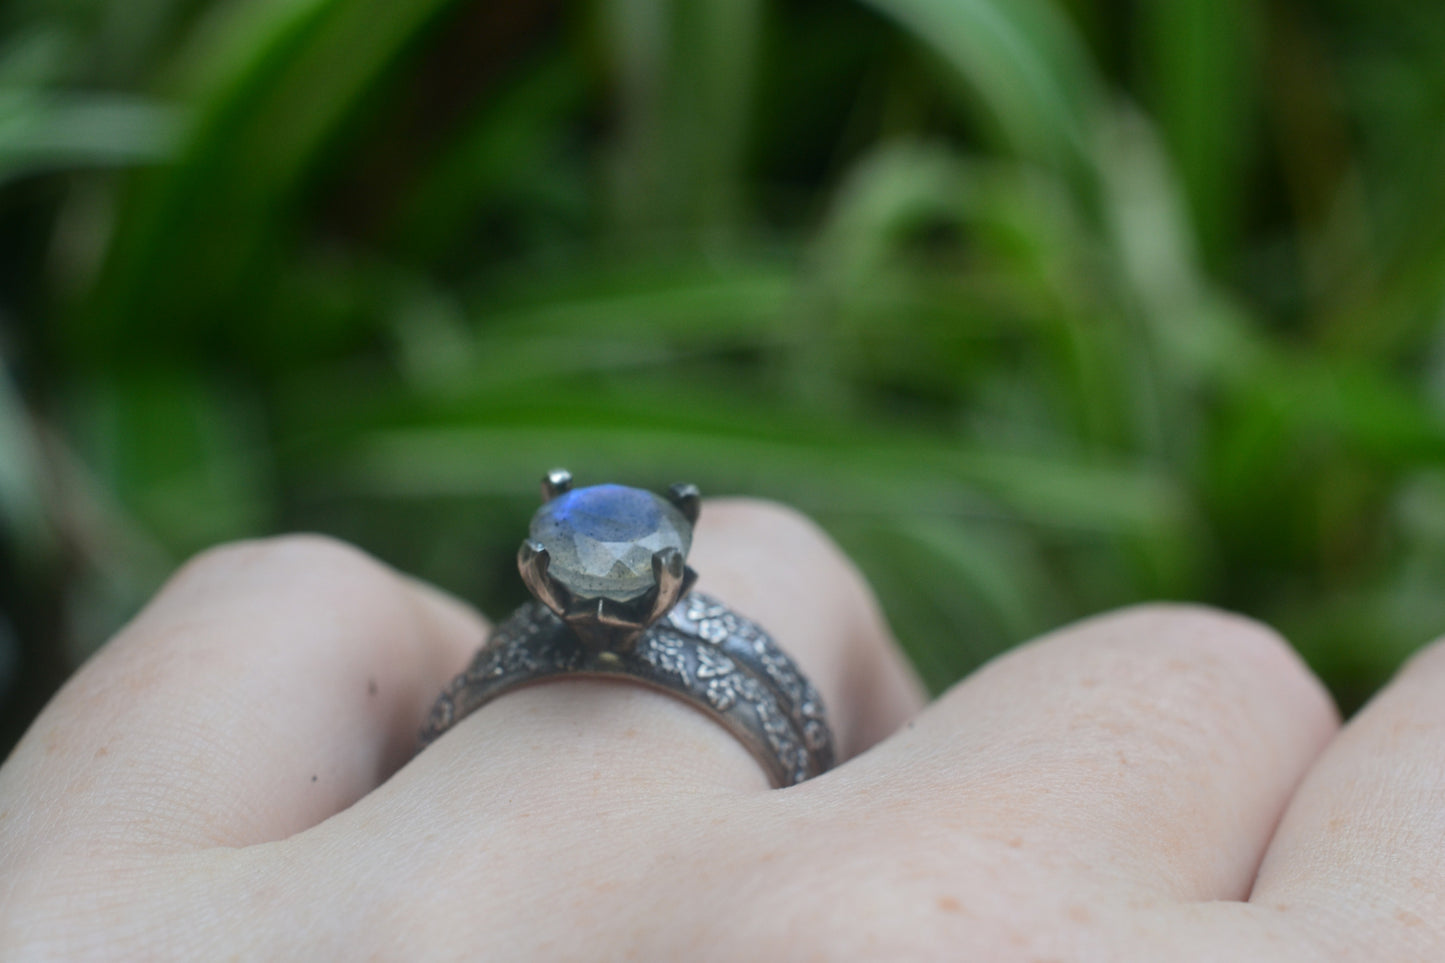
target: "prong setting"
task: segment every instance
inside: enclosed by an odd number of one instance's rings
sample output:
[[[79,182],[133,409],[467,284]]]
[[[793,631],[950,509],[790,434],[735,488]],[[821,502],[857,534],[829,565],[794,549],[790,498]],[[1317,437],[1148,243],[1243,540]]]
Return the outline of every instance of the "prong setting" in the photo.
[[[544,546],[530,540],[525,540],[518,550],[518,565],[521,576],[529,591],[541,602],[560,615],[566,610],[570,595],[565,587],[549,575],[550,555]]]
[[[686,566],[682,555],[678,550],[668,548],[655,553],[652,560],[654,574],[656,579],[656,591],[647,619],[648,625],[665,616],[677,603],[696,580],[696,573]]]
[[[695,485],[688,483],[678,483],[669,487],[666,498],[682,513],[689,523],[695,525],[700,515],[701,499],[700,489]]]
[[[543,479],[544,506],[533,520],[532,535],[518,549],[518,570],[532,595],[567,624],[583,644],[596,651],[629,652],[646,629],[667,615],[695,584],[698,575],[684,563],[701,498],[695,485],[673,485],[664,497],[611,484],[573,491],[571,474],[557,469]],[[549,545],[563,554],[554,558]],[[647,546],[652,554],[637,556]]]
[[[569,471],[565,469],[558,468],[550,471],[544,476],[541,483],[543,502],[548,502],[570,491],[573,486],[573,477]]]

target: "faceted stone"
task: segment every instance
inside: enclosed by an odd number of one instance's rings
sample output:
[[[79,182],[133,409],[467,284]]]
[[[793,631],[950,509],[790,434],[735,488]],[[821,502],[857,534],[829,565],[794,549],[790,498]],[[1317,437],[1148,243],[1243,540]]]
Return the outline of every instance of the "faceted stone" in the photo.
[[[692,526],[681,512],[664,498],[644,490],[609,484],[573,490],[546,503],[535,515],[530,526],[530,537],[549,551],[549,574],[582,598],[607,598],[622,602],[642,596],[656,584],[651,561],[655,552],[671,547],[686,555],[692,540]]]

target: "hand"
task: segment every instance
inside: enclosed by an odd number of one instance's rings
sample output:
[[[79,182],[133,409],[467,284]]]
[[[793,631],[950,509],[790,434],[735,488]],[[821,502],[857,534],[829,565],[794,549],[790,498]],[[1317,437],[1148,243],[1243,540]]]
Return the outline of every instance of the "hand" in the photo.
[[[1148,606],[1074,625],[998,659],[926,708],[855,571],[815,528],[784,509],[732,501],[705,510],[692,557],[705,589],[768,628],[824,692],[846,761],[829,774],[788,790],[770,791],[756,762],[717,724],[679,700],[625,683],[563,681],[517,691],[484,708],[413,759],[415,733],[436,693],[484,639],[485,624],[462,605],[330,540],[299,536],[215,549],[185,567],[146,610],[67,684],[0,770],[0,959],[780,960],[1167,961],[1445,960],[1445,651],[1422,655],[1342,733],[1324,690],[1276,634],[1243,619],[1193,607]]]

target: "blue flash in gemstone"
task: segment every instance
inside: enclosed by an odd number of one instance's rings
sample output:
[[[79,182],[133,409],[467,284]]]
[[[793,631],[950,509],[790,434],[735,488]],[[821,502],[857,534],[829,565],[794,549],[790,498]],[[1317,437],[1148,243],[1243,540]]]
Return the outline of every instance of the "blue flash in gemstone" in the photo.
[[[547,549],[550,559],[548,574],[581,598],[607,598],[622,602],[642,596],[653,587],[652,556],[658,551],[673,547],[686,556],[691,544],[692,526],[674,505],[649,491],[609,484],[573,490],[546,503],[535,515],[530,526],[530,539]]]

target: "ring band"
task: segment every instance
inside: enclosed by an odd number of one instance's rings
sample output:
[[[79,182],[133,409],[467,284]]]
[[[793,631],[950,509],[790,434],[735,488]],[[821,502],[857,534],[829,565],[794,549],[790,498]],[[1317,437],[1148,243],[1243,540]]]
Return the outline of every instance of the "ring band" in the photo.
[[[530,684],[564,677],[627,678],[687,700],[720,722],[754,755],[776,787],[793,785],[826,771],[833,763],[832,741],[817,693],[764,631],[707,597],[694,593],[679,603],[666,620],[649,628],[629,653],[590,649],[553,613],[537,602],[528,603],[499,625],[465,672],[456,677],[436,703],[421,736],[426,745],[476,710],[509,691]]]
[[[686,591],[697,576],[680,564],[697,514],[696,488],[674,485],[678,544],[647,553],[657,539],[646,499],[663,499],[634,489],[603,486],[576,492],[575,504],[539,512],[532,533],[549,535],[558,515],[578,530],[564,533],[578,542],[603,532],[606,551],[634,562],[598,575],[603,566],[584,564],[596,545],[554,547],[573,568],[552,564],[553,549],[535,539],[524,543],[518,557],[523,577],[537,599],[522,606],[496,628],[465,671],[456,677],[438,698],[420,735],[424,747],[477,709],[518,687],[561,678],[626,678],[683,699],[724,725],[762,765],[774,787],[788,787],[827,771],[834,763],[833,740],[820,694],[764,629],[709,596]],[[549,474],[543,485],[548,502],[571,493],[570,476],[560,471]],[[646,543],[639,555],[627,537],[641,534]],[[648,523],[629,529],[640,504]],[[653,583],[639,594],[635,582],[644,581],[652,568]]]

